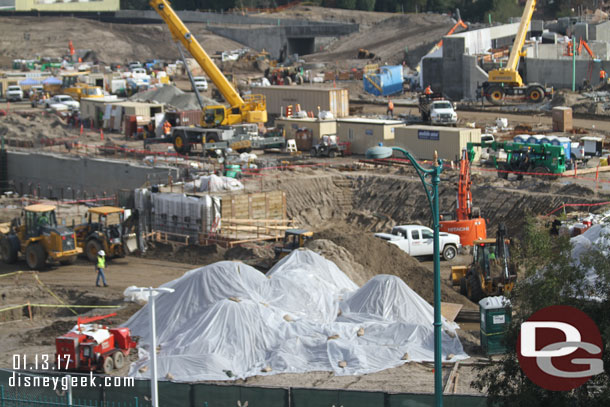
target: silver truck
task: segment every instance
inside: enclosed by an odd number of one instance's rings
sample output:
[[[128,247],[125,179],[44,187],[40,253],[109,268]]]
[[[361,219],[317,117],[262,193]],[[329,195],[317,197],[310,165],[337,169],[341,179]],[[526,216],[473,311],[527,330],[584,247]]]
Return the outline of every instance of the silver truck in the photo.
[[[7,101],[21,101],[23,98],[23,92],[21,87],[17,85],[12,85],[7,87],[6,96]]]

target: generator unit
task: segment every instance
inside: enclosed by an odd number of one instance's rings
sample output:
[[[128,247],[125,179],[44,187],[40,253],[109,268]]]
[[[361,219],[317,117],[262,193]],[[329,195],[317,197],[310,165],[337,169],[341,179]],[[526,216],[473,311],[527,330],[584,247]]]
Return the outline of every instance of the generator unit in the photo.
[[[111,328],[97,324],[90,324],[92,322],[117,315],[113,313],[108,315],[93,317],[79,318],[76,326],[69,332],[56,338],[56,349],[55,362],[58,370],[101,371],[109,375],[114,369],[121,369],[125,363],[125,359],[129,354],[131,349],[136,347],[136,342],[132,340],[129,328]]]

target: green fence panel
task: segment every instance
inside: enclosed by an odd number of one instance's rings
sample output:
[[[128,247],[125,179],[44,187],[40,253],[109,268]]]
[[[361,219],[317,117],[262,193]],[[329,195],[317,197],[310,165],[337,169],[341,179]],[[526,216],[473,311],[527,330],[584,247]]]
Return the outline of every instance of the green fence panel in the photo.
[[[324,407],[339,406],[339,393],[337,390],[307,389],[291,389],[291,407]]]
[[[356,391],[349,391],[342,390],[338,391],[339,399],[339,405],[345,407],[367,407],[369,406],[384,407],[385,399],[385,394],[382,392]]]
[[[240,399],[243,405],[244,401],[248,401],[248,407],[289,407],[289,390],[285,388],[272,388],[250,387],[240,387]]]
[[[163,407],[178,407],[191,406],[191,399],[192,385],[187,383],[175,383],[164,381],[160,381],[158,384],[159,405]]]
[[[431,407],[435,406],[435,399],[434,394],[387,394],[387,407]],[[464,406],[473,407],[486,407],[486,397],[470,395],[443,395],[443,407],[460,407]]]
[[[240,399],[240,388],[237,386],[221,385],[199,384],[194,384],[192,388],[192,402],[191,406],[204,407],[214,407],[237,406],[237,403]]]

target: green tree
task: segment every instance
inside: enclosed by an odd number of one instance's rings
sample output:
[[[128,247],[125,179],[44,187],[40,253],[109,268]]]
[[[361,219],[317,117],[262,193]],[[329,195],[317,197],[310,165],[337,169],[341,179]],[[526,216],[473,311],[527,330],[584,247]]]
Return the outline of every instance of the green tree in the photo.
[[[511,300],[515,314],[507,333],[506,342],[508,352],[500,363],[482,369],[472,387],[488,392],[488,404],[502,406],[595,406],[610,405],[610,264],[603,247],[594,247],[581,258],[581,264],[577,265],[572,260],[570,243],[568,237],[551,237],[547,231],[535,225],[533,220],[529,219],[525,228],[523,241],[516,253],[516,259],[522,266],[524,274],[511,294]],[[521,323],[537,310],[552,305],[569,305],[577,308],[588,314],[600,328],[604,345],[603,353],[604,373],[595,376],[584,385],[570,392],[558,392],[548,391],[536,385],[525,376],[520,368],[516,352],[516,345]],[[592,287],[586,283],[585,274],[590,270],[596,270],[596,285]],[[592,296],[602,300],[591,300]]]
[[[375,7],[375,0],[357,0],[357,4],[356,8],[360,10],[369,11],[373,11]]]
[[[357,0],[337,0],[337,6],[338,8],[349,9],[355,9],[356,7]]]

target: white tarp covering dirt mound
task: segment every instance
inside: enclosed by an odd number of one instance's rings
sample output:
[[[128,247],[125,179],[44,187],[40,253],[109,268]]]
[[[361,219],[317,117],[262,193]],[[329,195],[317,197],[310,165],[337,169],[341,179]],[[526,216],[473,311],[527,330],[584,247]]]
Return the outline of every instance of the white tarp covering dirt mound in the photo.
[[[175,289],[174,293],[156,296],[158,359],[158,377],[179,381],[230,380],[258,375],[320,371],[332,371],[337,375],[366,374],[397,366],[410,361],[433,361],[433,308],[396,276],[379,275],[359,289],[334,263],[309,250],[296,250],[269,271],[266,277],[255,269],[242,263],[224,261],[190,271],[180,278],[164,285]],[[141,336],[140,360],[131,366],[130,376],[150,378],[148,349],[150,344],[149,305],[146,305],[126,323],[134,335]],[[443,322],[443,360],[459,360],[467,358],[455,333],[456,325]]]
[[[588,251],[594,248],[601,249],[606,256],[610,253],[610,225],[606,223],[594,225],[582,234],[570,239],[572,246],[572,259],[577,264],[581,264],[582,256],[586,256]],[[600,286],[597,284],[598,274],[595,269],[589,269],[586,274],[586,283],[594,295],[591,295],[591,298],[598,299],[603,299],[607,294],[601,293],[596,289]],[[607,212],[604,217],[608,216]]]

